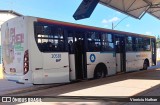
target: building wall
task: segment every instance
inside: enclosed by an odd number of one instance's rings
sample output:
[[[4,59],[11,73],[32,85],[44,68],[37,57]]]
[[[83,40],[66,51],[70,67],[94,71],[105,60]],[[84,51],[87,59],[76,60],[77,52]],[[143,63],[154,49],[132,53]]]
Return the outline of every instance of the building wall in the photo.
[[[6,21],[12,18],[17,17],[17,16],[11,13],[5,12],[7,13],[1,12],[0,13],[0,29],[1,29],[1,25]],[[0,65],[1,63],[1,30],[0,31]]]
[[[1,25],[6,21],[12,18],[16,17],[16,15],[9,13],[0,13],[0,27],[1,29]],[[0,43],[1,41],[1,31],[0,33]],[[0,44],[1,46],[1,42]]]

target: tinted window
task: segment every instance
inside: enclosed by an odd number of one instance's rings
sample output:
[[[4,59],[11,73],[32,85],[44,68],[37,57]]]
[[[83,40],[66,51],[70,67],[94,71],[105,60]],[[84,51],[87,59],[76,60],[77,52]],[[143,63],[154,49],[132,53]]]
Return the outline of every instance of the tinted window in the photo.
[[[128,36],[126,40],[126,50],[129,51],[150,51],[151,50],[150,45],[150,39],[148,38],[138,37],[134,37]]]
[[[144,48],[143,46],[144,51],[150,51],[151,49],[150,43],[150,39],[146,39],[148,38],[144,39]]]
[[[59,27],[55,27],[50,25],[46,25],[40,24],[36,23],[38,24],[35,24],[35,37],[38,47],[41,52],[48,52],[61,51],[65,51],[64,44],[64,31],[63,29]]]
[[[127,36],[126,43],[126,50],[129,51],[133,51],[133,39],[130,35],[128,38]]]
[[[94,51],[92,52],[96,51],[94,52],[99,51],[101,50],[101,41],[100,34],[96,32],[88,32],[87,35],[88,47],[88,51]]]
[[[114,49],[113,39],[111,34],[103,33],[102,36],[102,51],[113,51]]]

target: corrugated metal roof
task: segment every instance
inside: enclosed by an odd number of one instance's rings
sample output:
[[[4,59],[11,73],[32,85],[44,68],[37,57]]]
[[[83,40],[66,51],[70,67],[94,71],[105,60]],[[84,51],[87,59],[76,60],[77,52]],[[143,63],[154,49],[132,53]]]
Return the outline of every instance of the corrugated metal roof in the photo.
[[[114,9],[123,13],[131,16],[135,18],[139,18],[138,19],[142,18],[145,13],[148,13],[157,18],[160,19],[160,0],[100,0],[100,3],[110,8]]]

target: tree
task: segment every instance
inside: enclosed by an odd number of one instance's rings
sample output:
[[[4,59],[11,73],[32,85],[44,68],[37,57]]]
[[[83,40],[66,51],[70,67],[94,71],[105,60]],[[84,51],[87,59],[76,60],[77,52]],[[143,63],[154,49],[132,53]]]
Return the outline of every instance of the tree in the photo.
[[[157,38],[159,41],[160,37],[159,34]]]
[[[160,36],[158,35],[157,39],[156,37],[156,42],[157,48],[160,48]]]

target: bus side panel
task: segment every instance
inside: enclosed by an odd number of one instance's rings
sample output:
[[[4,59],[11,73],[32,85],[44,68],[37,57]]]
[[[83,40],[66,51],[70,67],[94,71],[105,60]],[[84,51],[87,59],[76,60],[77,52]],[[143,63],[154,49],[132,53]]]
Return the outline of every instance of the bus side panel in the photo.
[[[127,69],[125,70],[129,72],[130,71],[136,71],[143,68],[143,64],[145,59],[148,59],[151,66],[152,61],[151,58],[151,51],[145,51],[143,52],[127,52],[126,55],[126,62],[127,60],[126,67]]]
[[[139,70],[140,68],[140,66],[138,65],[142,65],[142,62],[139,63],[141,64],[136,65],[135,65],[137,61],[138,63],[140,59],[136,59],[136,54],[138,53],[134,52],[127,52],[126,55],[126,72]]]
[[[56,53],[44,53],[42,54],[43,58],[43,62],[44,78],[44,84],[53,83],[59,83],[70,82],[69,77],[69,59],[68,52],[58,52]]]
[[[108,71],[108,75],[112,75],[116,74],[116,58],[115,58],[113,53],[107,53],[93,52],[87,52],[87,77],[89,78],[93,78],[94,74],[94,72],[95,68],[98,63],[104,63],[106,66]]]
[[[43,78],[44,71],[43,70],[43,59],[42,54],[39,50],[35,41],[37,40],[35,40],[34,29],[34,23],[32,22],[37,21],[37,20],[38,19],[29,17],[28,22],[28,32],[29,44],[28,42],[29,50],[29,63],[30,71],[32,71],[32,83],[35,84],[42,84],[44,83]]]

